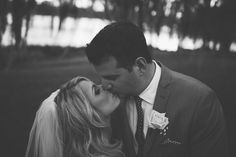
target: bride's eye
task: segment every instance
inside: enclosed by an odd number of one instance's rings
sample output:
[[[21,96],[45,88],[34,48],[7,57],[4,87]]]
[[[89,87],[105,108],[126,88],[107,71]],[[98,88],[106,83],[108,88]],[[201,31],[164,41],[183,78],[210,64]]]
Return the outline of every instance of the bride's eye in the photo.
[[[100,94],[101,90],[99,87],[95,86],[94,91],[95,91],[95,95],[96,95]]]

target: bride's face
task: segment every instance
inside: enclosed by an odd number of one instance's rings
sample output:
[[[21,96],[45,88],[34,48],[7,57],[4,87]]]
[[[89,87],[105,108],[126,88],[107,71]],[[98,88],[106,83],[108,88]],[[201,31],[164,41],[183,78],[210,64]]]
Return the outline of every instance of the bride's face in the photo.
[[[92,82],[88,80],[84,80],[79,83],[79,88],[81,88],[87,98],[94,107],[101,113],[106,116],[111,114],[118,106],[120,102],[120,100],[118,97],[107,91],[103,90],[101,86],[97,85]]]

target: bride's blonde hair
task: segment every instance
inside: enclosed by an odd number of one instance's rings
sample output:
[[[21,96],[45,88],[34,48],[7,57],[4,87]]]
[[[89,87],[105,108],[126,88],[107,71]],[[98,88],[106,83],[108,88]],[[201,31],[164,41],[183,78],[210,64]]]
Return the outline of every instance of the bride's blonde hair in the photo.
[[[100,114],[90,103],[79,86],[80,81],[88,80],[86,78],[78,77],[68,82],[62,87],[57,95],[54,100],[56,104],[57,115],[59,119],[59,125],[62,130],[63,152],[63,156],[68,157],[102,157],[119,157],[124,156],[121,150],[121,142],[115,142],[111,144],[109,137],[110,126],[109,121]]]
[[[121,150],[121,142],[118,141],[111,143],[109,139],[109,131],[111,131],[109,122],[98,112],[93,107],[86,98],[79,86],[80,81],[87,80],[86,78],[77,77],[64,85],[61,89],[54,92],[46,99],[42,103],[36,115],[33,125],[31,129],[27,148],[25,157],[123,157],[124,155]]]

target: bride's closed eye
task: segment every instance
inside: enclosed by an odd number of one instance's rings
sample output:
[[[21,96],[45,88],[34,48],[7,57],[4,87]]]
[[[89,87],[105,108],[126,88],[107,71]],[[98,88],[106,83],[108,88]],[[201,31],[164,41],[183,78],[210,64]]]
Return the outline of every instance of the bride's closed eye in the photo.
[[[100,94],[101,92],[101,88],[96,85],[93,85],[92,87],[93,89],[93,93],[94,91],[95,96]]]

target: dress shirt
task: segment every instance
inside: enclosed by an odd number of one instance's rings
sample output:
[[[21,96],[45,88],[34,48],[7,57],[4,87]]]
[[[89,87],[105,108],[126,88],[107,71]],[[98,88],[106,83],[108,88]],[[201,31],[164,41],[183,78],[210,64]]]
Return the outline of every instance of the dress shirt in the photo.
[[[153,60],[154,65],[155,63],[155,72],[153,77],[151,81],[145,90],[139,94],[139,97],[142,98],[142,107],[144,115],[144,129],[143,131],[144,133],[145,138],[147,133],[149,122],[149,116],[151,113],[155,99],[156,93],[158,86],[161,74],[161,69],[159,65]],[[137,123],[137,112],[135,102],[133,97],[132,97],[126,102],[129,104],[125,105],[128,107],[126,109],[129,120],[129,122],[133,135],[135,136],[136,129]]]

